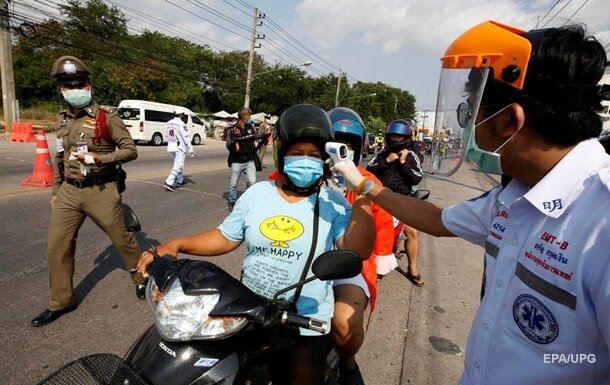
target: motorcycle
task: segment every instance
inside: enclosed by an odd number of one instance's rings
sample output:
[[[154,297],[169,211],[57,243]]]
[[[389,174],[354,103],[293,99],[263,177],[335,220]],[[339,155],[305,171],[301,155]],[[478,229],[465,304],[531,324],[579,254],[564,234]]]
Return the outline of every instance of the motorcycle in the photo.
[[[175,384],[207,385],[256,384],[271,384],[266,367],[266,359],[270,354],[286,348],[299,333],[298,327],[325,333],[330,329],[329,323],[296,314],[294,304],[283,298],[283,294],[317,279],[332,280],[353,277],[362,271],[361,258],[354,252],[346,250],[334,250],[322,254],[312,263],[313,276],[280,290],[270,299],[259,296],[218,266],[206,261],[162,257],[157,254],[155,246],[142,235],[139,221],[129,206],[123,205],[127,228],[142,242],[148,245],[154,256],[154,261],[146,268],[150,276],[146,296],[155,315],[155,324],[150,327],[136,340],[123,358],[110,354],[95,354],[80,358],[64,366],[37,385],[97,384],[146,385]],[[333,348],[327,358],[328,363],[325,384],[336,384],[338,376],[338,355]]]

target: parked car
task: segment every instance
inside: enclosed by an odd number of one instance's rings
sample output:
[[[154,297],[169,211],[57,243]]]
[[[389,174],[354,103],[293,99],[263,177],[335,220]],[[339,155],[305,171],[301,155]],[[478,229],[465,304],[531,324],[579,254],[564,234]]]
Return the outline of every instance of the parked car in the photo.
[[[120,102],[117,111],[119,117],[123,120],[135,142],[145,141],[157,146],[167,142],[164,132],[165,123],[174,118],[176,111],[185,111],[188,117],[187,126],[192,144],[199,145],[206,137],[206,128],[204,123],[195,113],[190,110],[180,106],[159,103],[140,100],[124,100]]]

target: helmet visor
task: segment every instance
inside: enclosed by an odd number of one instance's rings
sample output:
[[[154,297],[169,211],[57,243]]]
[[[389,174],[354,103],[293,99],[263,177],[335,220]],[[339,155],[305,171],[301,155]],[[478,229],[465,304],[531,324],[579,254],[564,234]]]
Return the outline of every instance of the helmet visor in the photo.
[[[443,176],[449,176],[455,173],[461,165],[465,158],[467,149],[473,135],[474,120],[477,115],[489,69],[485,68],[453,68],[442,70],[440,79],[432,146],[429,169],[434,173]]]

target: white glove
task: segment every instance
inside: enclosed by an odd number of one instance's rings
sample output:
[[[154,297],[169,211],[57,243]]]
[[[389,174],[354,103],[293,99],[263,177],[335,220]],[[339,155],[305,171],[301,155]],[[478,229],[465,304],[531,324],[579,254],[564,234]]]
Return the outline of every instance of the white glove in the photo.
[[[369,192],[374,186],[375,183],[362,176],[358,169],[352,160],[348,159],[344,159],[336,163],[331,168],[331,172],[339,174],[343,176],[347,187],[351,190],[363,195]]]

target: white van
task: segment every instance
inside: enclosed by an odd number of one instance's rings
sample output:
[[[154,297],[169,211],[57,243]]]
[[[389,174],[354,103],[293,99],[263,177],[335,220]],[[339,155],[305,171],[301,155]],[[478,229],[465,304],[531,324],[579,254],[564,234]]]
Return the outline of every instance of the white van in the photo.
[[[167,142],[164,132],[165,123],[175,117],[174,112],[181,110],[187,112],[188,117],[187,126],[192,144],[197,145],[205,141],[206,135],[206,128],[204,122],[194,113],[185,107],[140,100],[122,100],[117,109],[118,114],[125,124],[135,142],[143,141],[148,142],[157,146]]]

